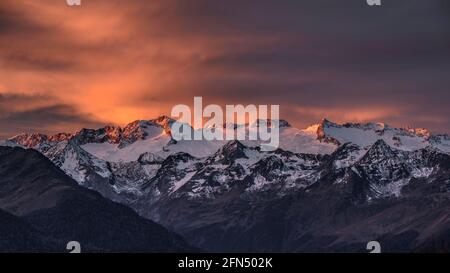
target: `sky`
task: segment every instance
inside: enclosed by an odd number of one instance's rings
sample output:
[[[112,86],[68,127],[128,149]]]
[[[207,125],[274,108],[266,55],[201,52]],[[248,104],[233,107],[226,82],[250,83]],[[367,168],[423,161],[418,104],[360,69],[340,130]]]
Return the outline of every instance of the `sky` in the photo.
[[[162,1],[82,0],[80,7],[68,7],[65,0],[1,0],[0,5],[0,138],[6,138],[22,132],[74,132],[84,127],[95,128],[108,124],[123,125],[137,119],[148,119],[169,113],[175,104],[193,104],[193,96],[202,96],[205,104],[279,104],[281,117],[301,128],[326,118],[336,122],[383,122],[396,126],[425,127],[436,133],[450,133],[450,0],[382,0],[381,7],[369,7],[364,0],[252,0],[215,0],[166,0]]]

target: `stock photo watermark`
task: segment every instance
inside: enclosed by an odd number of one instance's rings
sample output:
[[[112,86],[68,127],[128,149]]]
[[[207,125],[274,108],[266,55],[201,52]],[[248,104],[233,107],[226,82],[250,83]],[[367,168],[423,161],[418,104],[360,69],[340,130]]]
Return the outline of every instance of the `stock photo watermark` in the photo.
[[[81,6],[81,0],[65,0],[67,5],[70,6]],[[366,3],[370,6],[381,6],[382,4],[381,0],[366,0]]]
[[[370,6],[380,6],[382,5],[381,0],[366,0],[367,4]]]
[[[81,253],[81,244],[77,241],[70,241],[67,243],[66,250],[70,251],[68,252],[70,253]],[[366,250],[367,250],[371,251],[368,253],[381,253],[381,244],[377,241],[369,241],[366,246]]]
[[[260,141],[260,147],[262,151],[272,151],[277,149],[279,145],[279,105],[256,105],[252,104],[248,105],[226,105],[225,110],[220,106],[213,104],[203,107],[203,101],[202,97],[194,97],[194,106],[192,110],[188,105],[180,104],[173,107],[171,112],[171,116],[179,119],[171,125],[172,136],[174,140],[178,141],[183,140],[206,140],[210,141],[217,140],[247,140]],[[204,123],[203,118],[210,118]],[[193,127],[189,125],[193,119]],[[270,110],[270,120],[269,117],[269,108]]]
[[[68,253],[81,253],[81,244],[77,241],[72,241],[68,242],[66,246],[66,250],[67,250],[71,251]]]
[[[367,243],[366,249],[370,251],[369,253],[381,253],[381,244],[377,241],[371,241]]]
[[[81,0],[66,0],[66,4],[69,6],[81,6]]]

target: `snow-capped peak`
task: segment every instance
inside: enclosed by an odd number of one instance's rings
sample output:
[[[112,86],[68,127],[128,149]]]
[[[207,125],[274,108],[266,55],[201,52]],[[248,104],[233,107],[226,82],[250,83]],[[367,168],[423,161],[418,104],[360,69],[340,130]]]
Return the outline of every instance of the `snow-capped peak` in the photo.
[[[384,123],[351,123],[339,124],[331,122],[324,118],[317,127],[317,139],[322,142],[333,143],[339,145],[349,142],[364,148],[373,145],[377,140],[382,140],[392,147],[409,151],[420,149],[430,145],[429,139],[431,135],[428,131],[424,129],[398,128],[392,127]]]
[[[232,162],[233,162],[237,159],[242,158],[248,158],[244,150],[249,149],[239,141],[230,141],[223,146],[212,156],[212,160],[215,161],[224,161],[221,163],[228,164]]]
[[[28,133],[22,133],[11,138],[8,140],[19,143],[20,144],[25,147],[32,148],[37,146],[43,142],[47,141],[48,139],[47,135],[42,134],[38,133],[26,134]]]
[[[278,123],[279,128],[284,128],[291,127],[291,124],[287,121],[279,118]],[[265,121],[262,119],[257,119],[252,125],[252,127],[258,127]],[[266,126],[270,127],[271,125],[272,127],[272,122],[275,120],[269,119],[268,119],[264,122],[266,122]]]
[[[73,136],[72,134],[66,133],[59,133],[54,135],[50,135],[50,136],[44,134],[38,133],[33,133],[29,134],[25,133],[22,133],[11,138],[7,141],[13,143],[18,144],[24,147],[31,148],[36,148],[36,147],[45,143],[66,141],[72,138]]]
[[[170,134],[171,125],[176,121],[176,120],[165,115],[162,115],[157,118],[149,120],[149,122],[151,122],[159,125],[163,127],[165,132],[165,133]]]
[[[62,133],[50,136],[42,134],[22,134],[9,139],[9,145],[16,144],[31,148],[36,148],[40,145],[49,146],[59,142],[71,140],[91,154],[101,159],[112,162],[128,162],[138,160],[139,156],[145,153],[151,153],[164,158],[176,152],[185,152],[197,157],[210,157],[228,141],[197,141],[191,140],[173,141],[170,130],[171,125],[175,120],[167,116],[161,116],[154,119],[134,121],[123,127],[110,125],[97,129],[82,129],[74,134]],[[424,129],[398,128],[392,127],[384,123],[350,123],[338,124],[323,118],[319,123],[302,130],[293,127],[286,120],[280,120],[280,149],[297,153],[314,154],[331,154],[339,147],[347,142],[358,146],[365,151],[380,139],[391,147],[406,151],[412,151],[431,146],[436,148],[443,152],[450,153],[450,137],[446,135],[433,135]],[[248,147],[255,147],[259,146],[259,141],[243,140],[242,144]],[[255,121],[252,126],[246,125],[246,130],[254,130],[260,121]]]

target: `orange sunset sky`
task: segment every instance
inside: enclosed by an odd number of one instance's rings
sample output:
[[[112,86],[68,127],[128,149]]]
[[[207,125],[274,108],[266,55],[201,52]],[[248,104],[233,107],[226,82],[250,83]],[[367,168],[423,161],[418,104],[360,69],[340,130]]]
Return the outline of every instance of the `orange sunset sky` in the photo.
[[[203,96],[204,104],[279,104],[282,118],[299,127],[318,122],[323,116],[336,122],[353,121],[378,121],[400,126],[426,127],[435,132],[450,132],[450,49],[450,1],[392,1],[379,8],[370,7],[361,0],[337,1],[330,0],[304,1],[198,1],[82,0],[81,7],[68,7],[64,0],[1,0],[0,5],[0,139],[22,132],[54,133],[60,131],[70,132],[85,127],[100,127],[106,123],[123,124],[139,119],[147,119],[170,113],[171,107],[178,103],[192,104],[194,96]]]

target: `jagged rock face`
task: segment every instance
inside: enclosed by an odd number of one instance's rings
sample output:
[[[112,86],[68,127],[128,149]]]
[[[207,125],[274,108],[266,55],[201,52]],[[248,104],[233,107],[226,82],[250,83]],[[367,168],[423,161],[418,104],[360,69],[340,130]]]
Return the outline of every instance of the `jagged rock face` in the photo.
[[[285,167],[283,162],[279,157],[272,155],[268,157],[263,159],[262,159],[256,163],[254,169],[253,167],[253,172],[257,174],[259,174],[266,177],[279,177],[281,172]]]
[[[406,162],[386,144],[383,140],[379,140],[371,147],[360,161],[356,165],[356,169],[361,170],[367,177],[369,179],[375,183],[383,184],[387,184],[393,181],[397,181],[401,179],[407,179],[410,175]]]
[[[271,119],[263,120],[259,119],[255,121],[253,125],[257,127],[261,126],[263,124],[268,127],[271,127],[273,124]],[[281,128],[286,128],[291,127],[291,125],[288,121],[279,119],[281,120],[278,120],[278,127]]]
[[[424,130],[400,129],[379,123],[356,124],[350,123],[339,125],[326,120],[305,130],[299,130],[284,122],[280,122],[280,139],[282,148],[271,152],[264,152],[250,142],[231,141],[219,146],[207,146],[194,141],[171,142],[167,137],[172,120],[165,116],[151,121],[137,121],[119,130],[114,128],[87,131],[74,137],[61,137],[61,141],[41,135],[16,138],[11,141],[37,149],[80,184],[97,191],[108,198],[128,205],[140,214],[184,235],[193,244],[207,250],[226,251],[364,251],[367,241],[379,239],[388,244],[391,239],[397,242],[389,246],[391,251],[407,251],[429,249],[435,234],[439,240],[449,234],[448,216],[450,184],[450,142],[448,136],[434,136]],[[126,153],[139,153],[133,157],[118,157],[122,160],[108,161],[108,154]],[[202,156],[192,156],[199,149]]]
[[[162,116],[156,119],[147,121],[141,120],[135,121],[127,125],[122,129],[121,134],[120,140],[118,148],[123,148],[137,141],[155,137],[159,135],[163,132],[167,134],[167,135],[171,135],[170,130],[170,126],[174,120],[164,116]]]
[[[238,141],[231,141],[225,145],[216,153],[210,158],[210,162],[213,162],[225,164],[229,164],[237,160],[238,159],[244,158],[248,158],[244,151],[246,147],[240,142]]]
[[[122,130],[120,127],[110,126],[104,126],[106,127],[95,130],[93,129],[83,129],[77,133],[73,137],[74,141],[79,145],[90,143],[103,143],[105,142],[117,144],[120,143],[121,139]]]
[[[342,160],[345,153],[351,154],[356,147],[351,145],[329,156],[318,159],[319,163],[311,163],[312,174],[309,179],[313,182],[300,189],[291,188],[287,194],[279,188],[283,183],[287,160],[271,155],[256,162],[251,174],[239,179],[229,176],[228,189],[224,190],[224,182],[228,179],[217,180],[217,184],[207,184],[211,193],[214,187],[221,188],[212,195],[195,196],[189,195],[193,191],[191,186],[202,177],[195,176],[173,195],[162,199],[150,208],[153,217],[157,216],[160,222],[177,230],[192,242],[198,242],[202,248],[217,251],[363,251],[367,242],[371,240],[378,240],[386,246],[385,251],[406,251],[419,250],[433,241],[446,240],[450,231],[448,212],[450,197],[448,189],[450,172],[448,168],[444,169],[445,175],[435,175],[430,173],[427,177],[418,176],[409,170],[428,166],[427,164],[435,155],[421,151],[425,156],[420,160],[414,160],[418,165],[407,166],[407,171],[403,170],[407,163],[417,153],[390,150],[380,141],[367,156],[359,158],[351,165],[338,168],[328,168],[335,165],[334,162]],[[273,179],[278,181],[273,184],[258,185],[258,190],[253,190],[258,177],[263,177],[266,182]],[[369,157],[380,164],[380,170],[374,173],[376,165],[371,168],[366,168]],[[201,173],[203,178],[211,179],[217,176],[209,165],[207,173]],[[445,166],[450,158],[447,154],[440,154],[438,164]],[[388,156],[395,156],[391,153],[396,153],[398,161],[406,160],[403,165],[395,161],[389,164]],[[233,163],[219,173],[229,175],[228,169]],[[435,223],[438,236],[432,236]],[[214,201],[208,202],[201,198],[206,198]],[[385,175],[393,180],[384,180]],[[422,191],[427,194],[417,194]]]
[[[323,119],[317,128],[317,138],[319,141],[329,143],[334,144],[338,146],[342,144],[336,139],[326,133],[325,128],[328,128],[334,126],[334,124],[325,119]]]
[[[170,127],[174,120],[166,116],[162,116],[151,120],[138,120],[128,124],[124,127],[114,126],[109,125],[98,129],[83,129],[74,134],[66,133],[60,133],[49,136],[37,133],[31,134],[21,134],[10,139],[12,141],[25,147],[32,148],[36,147],[39,145],[71,140],[80,146],[85,144],[94,143],[106,143],[117,144],[122,148],[139,140],[143,140],[151,134],[158,133],[158,128],[170,136]],[[153,132],[148,132],[152,127],[156,128]]]
[[[177,153],[168,157],[162,162],[161,166],[156,173],[150,180],[150,181],[143,186],[142,189],[150,188],[152,193],[156,195],[163,193],[169,194],[174,191],[178,188],[182,186],[182,182],[186,177],[192,167],[192,163],[195,158],[186,153]]]
[[[163,127],[166,134],[171,135],[171,127],[175,120],[167,116],[164,116],[164,115],[150,121],[152,121],[153,122],[157,124],[158,124]]]
[[[160,164],[165,160],[162,157],[150,152],[146,152],[142,154],[141,154],[138,159],[138,162],[144,165],[156,164]]]
[[[14,142],[22,144],[24,146],[32,148],[41,145],[47,142],[52,140],[50,139],[56,139],[53,137],[48,137],[47,135],[36,133],[32,134],[21,134],[17,136],[12,139]]]

